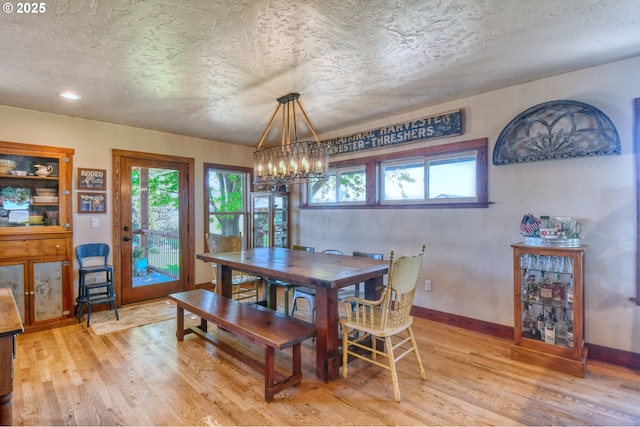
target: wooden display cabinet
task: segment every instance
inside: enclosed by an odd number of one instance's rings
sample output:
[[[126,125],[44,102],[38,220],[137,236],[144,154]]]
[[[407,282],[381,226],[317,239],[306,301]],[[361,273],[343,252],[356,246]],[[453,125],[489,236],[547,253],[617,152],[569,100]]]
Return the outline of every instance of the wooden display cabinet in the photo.
[[[62,322],[71,316],[73,307],[73,258],[72,201],[71,194],[73,149],[7,142],[0,142],[0,167],[0,190],[0,288],[11,288],[26,330]]]
[[[514,344],[511,349],[511,359],[522,361],[579,377],[584,377],[588,349],[584,342],[584,257],[586,246],[576,248],[538,247],[514,244],[513,249],[514,283]]]
[[[265,247],[282,247],[286,248],[290,247],[289,223],[290,213],[289,193],[285,192],[255,192],[251,194],[251,207],[250,244],[252,248]]]

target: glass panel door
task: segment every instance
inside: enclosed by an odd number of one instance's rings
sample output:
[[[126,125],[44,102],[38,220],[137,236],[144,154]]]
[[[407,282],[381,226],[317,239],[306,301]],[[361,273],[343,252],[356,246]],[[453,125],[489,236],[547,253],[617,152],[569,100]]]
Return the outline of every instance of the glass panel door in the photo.
[[[23,325],[29,319],[25,319],[26,306],[25,305],[26,281],[25,272],[26,274],[26,263],[18,263],[20,264],[0,265],[0,288],[11,288]]]
[[[253,240],[252,244],[254,248],[265,247],[270,247],[270,197],[267,195],[252,195],[251,199],[252,207],[252,232]]]
[[[274,233],[274,238],[273,247],[288,247],[288,243],[287,239],[288,233],[288,195],[273,195],[274,201],[273,200],[274,215],[273,223]]]
[[[188,166],[178,162],[132,158],[125,158],[123,164],[120,191],[121,202],[119,207],[123,221],[120,229],[121,250],[120,271],[122,302],[127,303],[161,297],[182,290],[186,287],[186,266],[181,255],[188,253],[188,192]]]
[[[63,300],[62,295],[62,261],[53,261],[51,262],[37,262],[33,263],[34,292],[34,298],[33,302],[34,310],[34,321],[44,320],[61,317],[63,311],[62,304]]]

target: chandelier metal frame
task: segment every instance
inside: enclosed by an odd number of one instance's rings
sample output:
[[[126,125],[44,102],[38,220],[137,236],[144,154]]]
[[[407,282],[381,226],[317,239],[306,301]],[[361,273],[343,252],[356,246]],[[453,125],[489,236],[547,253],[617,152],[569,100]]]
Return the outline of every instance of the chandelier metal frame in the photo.
[[[266,184],[269,188],[274,189],[282,185],[320,180],[325,178],[328,166],[329,144],[320,142],[316,132],[299,100],[299,93],[292,93],[277,99],[278,104],[253,154],[254,162],[254,184]],[[282,107],[282,136],[281,145],[270,148],[261,148],[278,112]],[[297,116],[296,111],[298,107],[314,137],[315,141],[298,141]]]

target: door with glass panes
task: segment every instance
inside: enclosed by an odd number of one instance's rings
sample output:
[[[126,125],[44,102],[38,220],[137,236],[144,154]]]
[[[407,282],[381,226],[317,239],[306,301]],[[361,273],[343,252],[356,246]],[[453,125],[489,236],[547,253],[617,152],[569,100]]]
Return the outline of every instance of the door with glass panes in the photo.
[[[290,246],[289,226],[289,193],[283,192],[260,192],[251,194],[251,239],[252,247],[256,248],[263,247],[284,247],[286,248]]]

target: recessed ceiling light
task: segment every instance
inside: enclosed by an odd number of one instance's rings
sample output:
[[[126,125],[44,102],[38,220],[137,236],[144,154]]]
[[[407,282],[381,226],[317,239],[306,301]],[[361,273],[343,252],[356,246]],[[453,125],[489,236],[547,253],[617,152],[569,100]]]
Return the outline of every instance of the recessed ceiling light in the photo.
[[[81,99],[81,96],[78,95],[70,92],[59,92],[58,95],[64,98],[72,100],[77,100]]]

